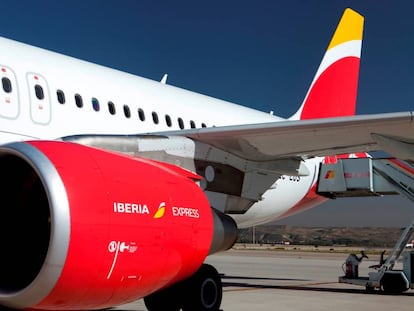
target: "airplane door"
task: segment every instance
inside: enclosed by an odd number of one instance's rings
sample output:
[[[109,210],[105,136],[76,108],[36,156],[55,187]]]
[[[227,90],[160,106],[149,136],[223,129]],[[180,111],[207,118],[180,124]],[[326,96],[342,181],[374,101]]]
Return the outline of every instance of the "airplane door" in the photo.
[[[1,81],[0,96],[0,116],[5,118],[14,119],[18,118],[19,112],[19,103],[17,83],[16,77],[13,71],[9,68],[5,66],[0,66],[0,77]]]
[[[41,124],[48,124],[51,119],[51,111],[50,96],[48,86],[46,81],[41,75],[33,73],[29,73],[27,76],[30,98],[30,114],[33,122]]]

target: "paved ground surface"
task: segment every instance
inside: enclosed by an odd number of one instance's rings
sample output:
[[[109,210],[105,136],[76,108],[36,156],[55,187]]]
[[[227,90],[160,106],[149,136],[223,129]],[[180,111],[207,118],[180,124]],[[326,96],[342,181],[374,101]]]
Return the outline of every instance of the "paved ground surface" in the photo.
[[[227,252],[209,257],[207,262],[214,265],[222,275],[224,290],[222,306],[223,311],[241,311],[296,310],[318,311],[365,310],[414,310],[414,290],[396,296],[386,295],[379,292],[367,294],[363,287],[344,284],[339,284],[337,280],[338,276],[343,274],[341,267],[347,256],[346,254],[336,254],[297,252],[263,251],[231,250]],[[142,300],[113,309],[119,311],[146,311]],[[377,263],[379,256],[373,254],[370,259],[362,263],[360,269],[360,275],[368,275],[368,266]]]

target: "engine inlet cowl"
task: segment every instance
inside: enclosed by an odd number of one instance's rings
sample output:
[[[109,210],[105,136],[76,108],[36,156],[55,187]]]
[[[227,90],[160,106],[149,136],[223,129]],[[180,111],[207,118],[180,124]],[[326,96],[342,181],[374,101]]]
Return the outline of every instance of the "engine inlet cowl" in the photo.
[[[22,309],[62,310],[77,309],[101,309],[139,299],[153,292],[187,278],[196,272],[208,254],[212,242],[213,230],[213,219],[208,200],[195,182],[196,176],[186,170],[145,159],[132,157],[67,142],[36,141],[15,143],[0,147],[0,195],[2,199],[0,210],[0,242],[6,251],[0,257],[0,305]]]

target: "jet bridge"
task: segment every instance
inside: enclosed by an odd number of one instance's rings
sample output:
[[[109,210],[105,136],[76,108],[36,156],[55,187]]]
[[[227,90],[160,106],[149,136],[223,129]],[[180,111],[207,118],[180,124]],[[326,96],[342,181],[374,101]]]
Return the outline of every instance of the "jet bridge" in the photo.
[[[402,194],[414,202],[414,168],[406,162],[391,158],[385,159],[357,158],[359,159],[342,159],[334,164],[322,164],[320,171],[320,181],[317,189],[319,194],[332,198],[347,197],[374,196],[392,194]],[[359,277],[358,272],[358,267],[362,260],[366,257],[364,253],[359,257],[354,254],[350,254],[343,265],[344,275],[339,277],[339,282],[365,286],[367,290],[379,289],[390,293],[400,293],[414,287],[414,251],[403,253],[414,232],[414,218],[407,226],[386,260],[382,254],[380,264],[369,267],[377,270],[369,273],[368,277]],[[403,270],[398,270],[393,268],[403,254]]]

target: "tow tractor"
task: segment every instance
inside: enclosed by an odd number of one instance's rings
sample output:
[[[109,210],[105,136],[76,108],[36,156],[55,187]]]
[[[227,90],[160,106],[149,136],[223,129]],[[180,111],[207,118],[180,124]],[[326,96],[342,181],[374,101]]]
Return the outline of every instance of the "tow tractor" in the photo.
[[[414,202],[414,168],[407,163],[396,159],[381,159],[360,158],[356,159],[342,159],[334,164],[322,164],[319,175],[318,193],[330,198],[370,196],[378,196],[392,194],[402,194]],[[381,254],[380,263],[369,267],[376,270],[363,277],[359,276],[359,266],[363,259],[367,257],[363,251],[360,255],[350,254],[342,266],[345,275],[338,277],[339,283],[345,283],[363,286],[369,291],[379,289],[388,293],[401,293],[414,288],[414,251],[404,251],[414,232],[414,220],[408,224],[387,258],[384,258],[385,251]],[[402,269],[396,269],[396,265],[402,254]]]

